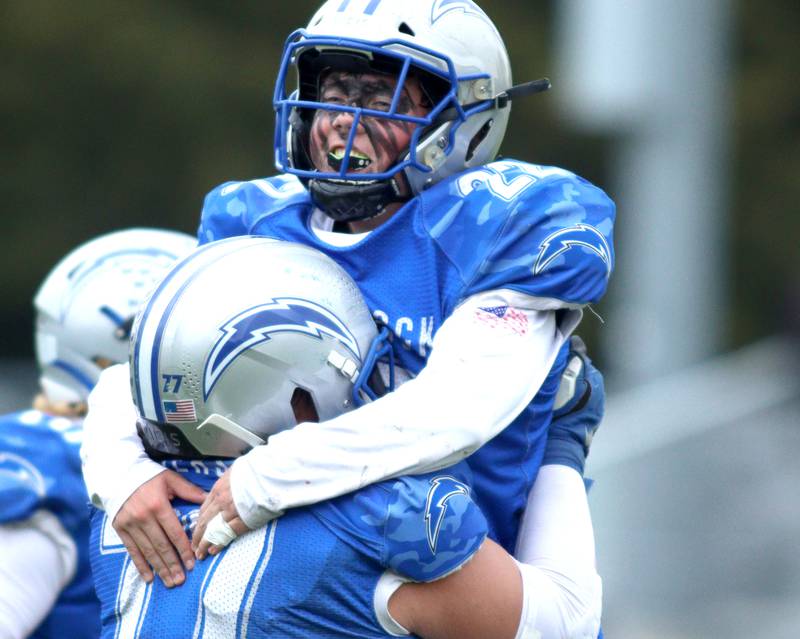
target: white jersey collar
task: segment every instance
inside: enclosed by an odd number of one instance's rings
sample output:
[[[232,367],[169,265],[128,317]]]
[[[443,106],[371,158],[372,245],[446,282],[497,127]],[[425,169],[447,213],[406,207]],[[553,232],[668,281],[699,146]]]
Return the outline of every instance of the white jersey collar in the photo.
[[[313,233],[322,241],[330,245],[338,247],[346,247],[354,245],[366,237],[371,231],[367,231],[362,233],[344,233],[333,231],[334,220],[328,216],[319,208],[315,208],[310,219],[310,227]]]

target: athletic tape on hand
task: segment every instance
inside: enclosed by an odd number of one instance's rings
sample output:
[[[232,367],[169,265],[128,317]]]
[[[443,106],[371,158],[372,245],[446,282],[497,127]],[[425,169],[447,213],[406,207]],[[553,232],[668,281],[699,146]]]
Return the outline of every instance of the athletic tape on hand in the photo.
[[[215,515],[209,522],[203,535],[203,539],[214,545],[225,547],[239,536],[224,519],[221,512]]]

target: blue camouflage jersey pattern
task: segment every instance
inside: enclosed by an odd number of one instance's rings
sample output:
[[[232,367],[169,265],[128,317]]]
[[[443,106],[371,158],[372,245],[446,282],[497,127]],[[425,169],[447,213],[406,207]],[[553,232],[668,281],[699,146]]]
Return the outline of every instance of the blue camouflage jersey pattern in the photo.
[[[88,498],[82,477],[79,454],[82,432],[82,421],[52,417],[35,410],[29,410],[0,417],[0,525],[25,521],[38,511],[46,511],[56,516],[67,534],[73,539],[77,552],[77,566],[75,575],[62,591],[50,613],[31,636],[36,639],[70,637],[76,639],[87,639],[99,636],[99,603],[94,592],[88,554],[89,524]]]
[[[317,237],[309,226],[314,207],[306,190],[296,177],[286,175],[221,185],[207,195],[198,232],[201,244],[247,233],[307,244],[332,257],[356,280],[372,313],[393,331],[395,355],[400,366],[415,376],[425,365],[436,330],[465,298],[486,291],[506,289],[534,296],[542,309],[579,308],[602,298],[614,263],[612,235],[615,210],[613,202],[598,188],[569,171],[505,159],[443,180],[405,204],[393,217],[351,247],[333,247]],[[569,347],[565,345],[536,397],[512,424],[468,459],[474,473],[473,494],[489,520],[491,536],[511,553],[517,536],[519,520],[542,457],[553,402]],[[504,309],[486,309],[501,314]]]
[[[242,536],[217,556],[197,563],[182,586],[167,590],[158,578],[150,586],[143,582],[102,511],[93,513],[91,540],[92,567],[102,606],[102,636],[108,638],[237,637],[266,638],[389,637],[376,620],[373,603],[375,586],[385,570],[390,568],[417,581],[436,580],[459,568],[477,551],[488,533],[485,518],[470,497],[470,470],[464,463],[442,472],[396,479],[372,485],[355,493],[309,507],[295,508],[262,528]],[[164,464],[208,491],[227,466],[221,461],[206,460],[193,462],[169,461]],[[175,502],[176,511],[190,536],[199,511],[198,505]]]

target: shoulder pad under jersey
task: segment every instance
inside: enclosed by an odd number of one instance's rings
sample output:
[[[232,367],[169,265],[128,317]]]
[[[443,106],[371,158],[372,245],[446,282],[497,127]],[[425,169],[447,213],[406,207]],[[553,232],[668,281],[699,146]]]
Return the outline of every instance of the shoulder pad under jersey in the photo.
[[[291,207],[307,207],[310,203],[310,197],[306,189],[295,176],[280,175],[272,177],[241,182],[227,182],[217,187],[207,194],[205,199],[198,231],[198,239],[200,244],[236,236],[249,234],[258,222],[265,217]]]
[[[427,231],[459,271],[464,284],[461,299],[486,290],[511,289],[540,299],[542,309],[579,306],[599,300],[604,293],[614,264],[613,242],[614,204],[602,190],[572,173],[559,168],[534,165],[511,160],[502,160],[452,177],[421,195]]]
[[[88,499],[81,474],[79,451],[82,433],[81,422],[65,418],[50,417],[38,411],[31,410],[0,417],[0,524],[23,520],[33,515],[36,510],[45,509],[58,516],[68,529],[86,518]]]
[[[469,560],[480,547],[488,533],[488,525],[482,512],[472,499],[470,488],[463,474],[455,468],[419,476],[405,476],[395,481],[386,524],[385,564],[398,573],[415,581],[426,582],[441,578],[456,570]]]
[[[487,535],[488,525],[484,515],[471,498],[469,469],[464,462],[444,471],[413,476],[407,476],[370,485],[351,494],[311,506],[311,511],[341,540],[384,568],[390,568],[414,581],[425,582],[440,578],[459,568],[474,555]]]

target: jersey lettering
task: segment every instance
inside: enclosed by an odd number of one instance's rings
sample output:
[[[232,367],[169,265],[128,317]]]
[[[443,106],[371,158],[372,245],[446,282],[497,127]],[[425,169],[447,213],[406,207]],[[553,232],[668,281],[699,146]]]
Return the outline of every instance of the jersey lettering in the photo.
[[[502,200],[509,202],[520,196],[523,192],[540,180],[552,176],[565,176],[572,175],[568,172],[554,167],[546,167],[508,162],[496,162],[491,165],[476,170],[460,177],[456,183],[458,190],[462,196],[467,196],[475,190],[483,187]]]
[[[407,317],[400,317],[392,324],[387,313],[381,310],[375,310],[372,315],[379,323],[388,326],[396,336],[402,340],[404,347],[408,350],[415,350],[422,358],[427,357],[429,348],[432,346],[432,342],[434,329],[434,316],[424,316],[420,318],[418,324],[419,330],[415,331],[415,323],[413,318]]]

